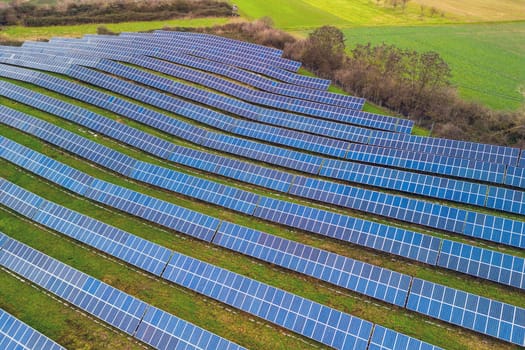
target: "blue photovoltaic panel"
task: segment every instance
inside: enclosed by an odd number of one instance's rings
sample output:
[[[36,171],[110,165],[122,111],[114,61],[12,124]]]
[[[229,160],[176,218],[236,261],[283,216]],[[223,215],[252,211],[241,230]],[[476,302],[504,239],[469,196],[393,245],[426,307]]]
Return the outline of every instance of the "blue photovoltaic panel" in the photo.
[[[525,309],[458,290],[416,278],[414,278],[408,300],[407,308],[414,311],[487,335],[525,347]]]
[[[525,192],[521,191],[503,188],[494,187],[490,187],[488,193],[486,207],[493,209],[500,210],[517,214],[525,215]]]
[[[262,197],[255,212],[254,216],[273,221],[288,226],[323,235],[408,258],[434,265],[436,264],[440,242],[438,238],[377,223],[293,203]]]
[[[208,147],[236,155],[246,157],[273,164],[295,169],[304,172],[314,174],[318,172],[320,166],[323,162],[323,158],[316,156],[276,147],[226,135],[210,132],[207,136],[203,146]]]
[[[369,350],[440,350],[441,348],[397,332],[379,325],[375,325],[368,349]]]
[[[66,350],[64,348],[45,336],[0,308],[0,349],[5,350]]]
[[[352,163],[334,159],[326,159],[322,166],[319,174],[323,176],[353,182],[362,183],[372,186],[394,189],[399,191],[420,194],[424,194],[426,196],[480,206],[484,206],[488,187],[487,185],[450,179],[387,168],[376,167],[357,163]]]
[[[223,222],[213,241],[216,244],[257,258],[319,279],[350,290],[393,304],[404,307],[408,293],[411,277],[406,275],[355,260],[295,242],[231,223]]]
[[[180,232],[205,241],[211,241],[214,233],[219,224],[219,220],[214,218],[146,195],[97,179],[93,182],[91,187],[86,194],[87,197],[107,205],[144,219]]]
[[[106,224],[53,203],[47,201],[32,219],[32,220],[63,234],[89,245],[93,247],[127,262],[153,274],[160,275],[171,255],[171,251],[165,248]]]
[[[6,138],[0,145],[3,150],[0,157],[31,171],[51,181],[56,183],[65,188],[81,195],[83,195],[87,189],[93,178],[73,168],[58,162],[52,159],[12,141]]]
[[[23,215],[31,218],[40,206],[42,202],[42,198],[35,195],[27,192],[17,186],[2,178],[0,178],[0,190],[3,194],[0,198],[0,204],[10,208],[15,211]]]
[[[118,329],[132,336],[146,310],[146,304],[108,285],[43,254],[14,240],[8,240],[0,252],[0,265],[12,271],[36,284],[81,309],[99,318]]]
[[[164,278],[173,282],[192,289],[198,292],[302,335],[337,349],[366,349],[371,333],[372,327],[371,323],[317,303],[226,270],[180,254],[175,253],[163,274]]]
[[[194,350],[205,349],[238,350],[245,349],[238,345],[185,321],[157,308],[150,306],[146,314],[142,320],[135,334],[136,338],[150,345],[156,349],[171,350]]]
[[[465,220],[463,234],[470,236],[521,248],[525,248],[525,222],[496,216],[477,212],[468,212]]]
[[[447,240],[443,240],[443,242],[438,262],[438,266],[458,271],[477,277],[522,289],[525,289],[525,259],[515,256],[473,246]]]
[[[506,171],[505,184],[511,186],[522,188],[525,188],[525,168],[521,167],[508,166]]]

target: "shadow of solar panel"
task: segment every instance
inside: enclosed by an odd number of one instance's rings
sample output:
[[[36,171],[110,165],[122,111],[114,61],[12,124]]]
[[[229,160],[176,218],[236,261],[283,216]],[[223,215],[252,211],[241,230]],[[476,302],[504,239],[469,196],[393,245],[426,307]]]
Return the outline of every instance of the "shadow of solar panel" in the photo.
[[[507,304],[430,282],[414,278],[407,304],[407,308],[438,319],[487,335],[525,347],[525,309],[520,308]]]
[[[4,350],[66,350],[64,348],[26,324],[9,314],[0,308],[0,348]]]
[[[227,222],[223,222],[214,238],[213,243],[257,258],[310,276],[359,293],[400,306],[404,307],[408,293],[411,277],[385,269],[305,245]]]

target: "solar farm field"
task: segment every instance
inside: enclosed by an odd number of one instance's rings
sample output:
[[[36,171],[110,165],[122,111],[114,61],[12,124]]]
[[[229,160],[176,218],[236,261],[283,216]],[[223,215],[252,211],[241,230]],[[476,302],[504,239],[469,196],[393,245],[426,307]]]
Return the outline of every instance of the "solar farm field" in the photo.
[[[0,46],[0,349],[320,349],[396,350],[407,349],[515,349],[525,346],[525,151],[515,148],[415,136],[414,122],[369,109],[364,99],[334,92],[327,80],[299,73],[300,63],[283,58],[279,50],[204,34],[157,31],[150,33],[123,33],[118,36],[87,35],[80,39],[55,38],[47,42],[28,41],[21,47]]]

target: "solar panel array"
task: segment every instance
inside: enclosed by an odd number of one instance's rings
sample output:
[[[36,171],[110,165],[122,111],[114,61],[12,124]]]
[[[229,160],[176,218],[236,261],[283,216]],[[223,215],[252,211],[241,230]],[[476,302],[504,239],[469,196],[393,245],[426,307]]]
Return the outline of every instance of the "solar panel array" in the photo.
[[[175,42],[171,39],[162,38],[162,36],[154,36],[135,33],[129,33],[129,37],[94,36],[86,35],[85,38],[89,41],[109,41],[114,43],[123,42],[134,48],[148,43],[153,44],[159,48],[176,52],[182,52],[199,57],[252,71],[279,80],[293,84],[307,87],[315,89],[326,90],[330,84],[329,80],[301,75],[288,71],[274,65],[262,64],[260,57],[256,54],[249,57],[236,54],[232,54],[220,49],[217,45],[208,43],[199,43],[195,41],[179,40]]]
[[[239,155],[249,155],[254,156],[253,151],[257,151],[258,158],[271,163],[286,164],[289,168],[292,164],[299,170],[314,173],[316,168],[321,168],[320,175],[351,181],[356,181],[379,187],[386,187],[405,192],[420,193],[425,193],[430,196],[474,205],[494,207],[494,201],[487,200],[487,186],[475,183],[469,183],[461,181],[434,177],[427,175],[411,173],[405,173],[398,170],[382,168],[360,164],[328,159],[321,165],[323,159],[286,150],[279,150],[272,146],[253,143],[252,141],[240,140],[230,136],[208,133],[207,140],[199,142],[205,146],[225,151]],[[3,82],[4,88],[1,92],[6,96],[19,100],[63,117],[72,118],[71,112],[64,110],[66,105],[80,113],[97,116],[93,113],[52,98],[44,97],[40,94]],[[504,210],[516,213],[523,213],[525,207],[518,201],[513,205],[500,208]],[[497,190],[495,200],[501,199],[498,194],[508,195],[510,190],[502,191]],[[301,163],[294,164],[290,162],[292,157],[301,159]],[[375,178],[363,178],[363,173],[371,173]],[[515,191],[511,194],[520,195],[521,191]],[[280,153],[288,158],[276,157]],[[403,174],[406,179],[405,182],[400,178]],[[42,97],[46,100],[45,104],[41,103]],[[247,152],[243,152],[239,147],[245,148]],[[53,108],[57,106],[62,108]]]
[[[219,348],[229,350],[244,349],[238,345],[163,311],[155,308],[138,299],[75,269],[9,237],[3,244],[0,254],[0,266],[12,271],[38,286],[110,325],[115,328],[157,349],[171,350]]]
[[[0,308],[0,348],[4,350],[66,350],[64,348],[29,326]],[[0,232],[0,252],[3,241],[8,238]]]
[[[113,151],[113,159],[121,159],[117,172],[135,179],[226,208],[274,222],[386,252],[399,255],[405,258],[440,266],[457,271],[473,274],[470,269],[464,270],[465,264],[443,263],[444,255],[440,255],[440,246],[449,255],[449,259],[459,261],[465,256],[461,249],[449,249],[450,241],[401,229],[288,202],[255,195],[251,193],[142,162]],[[225,239],[227,243],[217,243],[228,247],[228,238],[246,240],[248,236],[257,237],[258,232],[227,223],[133,191],[96,179],[9,140],[0,141],[3,150],[0,156],[60,185],[65,182],[65,187],[81,195],[152,222],[206,241]],[[101,145],[89,155],[91,149],[96,148],[95,143],[87,140],[77,142],[78,136],[66,133],[61,135],[53,135],[53,140],[67,140],[88,159],[93,159],[95,163],[103,165],[113,160],[99,160],[100,154],[107,155],[112,151]],[[511,266],[502,266],[514,274],[513,279],[520,281],[517,285],[504,277],[497,278],[479,273],[474,276],[520,288],[525,273],[523,265],[525,260],[521,258],[505,255],[505,260],[511,259]],[[488,269],[501,269],[496,260],[493,266],[484,256],[468,255],[473,264],[483,264]],[[386,288],[376,295],[376,285],[372,284],[373,292],[371,296],[394,303],[397,296],[387,295]],[[76,183],[71,181],[70,177],[83,179],[85,186],[79,188]],[[469,245],[463,245],[466,250],[477,249]],[[289,245],[295,249],[296,245],[281,242],[285,247]],[[398,286],[396,283],[392,292],[397,293]],[[487,249],[485,254],[498,254]],[[302,272],[301,267],[295,266],[295,270]],[[71,174],[67,178],[61,174]],[[403,283],[406,289],[409,284]]]
[[[406,345],[432,347],[417,340],[379,326],[372,336],[372,324],[286,292],[192,258],[173,252],[167,254],[166,249],[149,242],[141,243],[142,239],[87,218],[49,202],[3,179],[0,183],[2,204],[16,210],[27,204],[41,208],[28,215],[38,222],[58,230],[77,232],[85,226],[103,232],[96,237],[99,243],[102,236],[114,236],[101,244],[103,251],[119,251],[115,239],[124,247],[132,242],[133,248],[142,247],[144,256],[140,261],[148,266],[155,265],[161,258],[168,263],[160,270],[163,278],[265,319],[337,349],[367,349],[370,336],[372,345],[388,348],[407,348]],[[514,306],[412,277],[407,301],[401,304],[412,310],[519,345],[525,345],[525,310]],[[109,322],[102,314],[95,315],[131,335],[139,320],[128,314],[130,310],[136,310],[137,305],[124,300],[123,305],[131,305],[122,318],[116,317]],[[10,238],[2,240],[4,249],[0,253],[0,264],[25,277],[29,268],[20,267],[20,262],[4,262],[5,251],[24,249],[31,252],[35,251],[14,241],[15,248],[10,248]],[[76,276],[72,276],[79,286],[89,293],[100,289],[104,284],[91,278],[85,281]],[[89,235],[97,235],[87,229],[79,235],[85,243],[93,240]],[[28,255],[22,251],[6,258],[20,259],[16,255]],[[62,271],[51,264],[44,262],[53,271]],[[55,290],[65,289],[59,286],[49,290],[65,297]],[[149,259],[147,252],[153,253],[158,258]],[[65,271],[58,276],[71,275]],[[134,259],[123,259],[133,264]],[[42,279],[34,276],[33,282]],[[138,305],[139,312],[146,312]],[[36,261],[43,264],[40,256]],[[73,227],[64,223],[75,223]],[[112,300],[123,300],[117,297]],[[86,302],[79,307],[85,307]],[[369,276],[374,272],[368,271]]]
[[[442,205],[363,189],[290,175],[285,176],[272,171],[260,180],[256,177],[252,179],[252,183],[274,189],[281,190],[288,183],[284,190],[292,194],[342,206],[438,228],[451,232],[463,234],[513,246],[524,247],[523,222],[465,210],[453,208]],[[208,181],[208,187],[214,187],[214,192],[221,195],[210,196],[210,191],[202,193],[191,189],[204,187],[202,179],[194,178],[193,182],[198,185],[182,190],[175,185],[174,178],[184,176],[182,183],[187,182],[187,176],[152,165],[142,165],[135,160],[42,121],[6,108],[0,108],[4,118],[2,122],[30,133],[43,139],[120,173],[151,184],[172,190],[239,211],[249,214],[254,214],[255,203],[260,201],[259,197],[239,190],[225,190],[226,186],[219,186]],[[187,165],[199,159],[192,150],[175,151],[178,146],[115,122],[99,117],[94,130],[116,138],[126,143],[166,159],[174,160]],[[214,156],[215,160],[208,157],[207,162],[213,161],[214,167],[220,169],[214,172],[235,178],[251,176],[242,164],[238,166],[244,174],[233,176],[227,173],[234,161]],[[210,171],[209,163],[199,165],[200,170]],[[94,118],[88,118],[82,125],[93,125]],[[266,219],[274,220],[270,214],[264,214]],[[252,173],[258,177],[261,170],[257,170]],[[288,208],[287,211],[297,210],[297,206]],[[334,217],[330,222],[336,222],[340,217]],[[277,207],[281,201],[271,202]],[[286,183],[276,180],[286,178]],[[299,228],[307,229],[306,224]],[[34,125],[34,130],[27,125]],[[102,153],[108,155],[101,158]],[[287,223],[282,218],[281,223]],[[116,158],[122,161],[115,162]]]
[[[69,63],[79,63],[142,83],[158,89],[166,91],[177,96],[235,114],[247,118],[272,124],[278,124],[278,119],[284,119],[292,123],[288,128],[299,128],[312,132],[313,128],[306,129],[302,124],[306,123],[321,124],[330,129],[323,133],[330,136],[339,135],[356,142],[366,142],[366,137],[360,135],[371,132],[360,128],[341,125],[347,130],[346,134],[334,131],[340,123],[332,123],[303,116],[262,107],[220,94],[173,81],[141,70],[96,57],[75,54],[76,57],[69,57]],[[350,110],[348,113],[330,112],[331,119],[341,122],[379,129],[395,131],[410,132],[410,130],[402,131],[407,128],[399,118],[377,115],[369,115],[365,112],[355,111]],[[267,94],[256,98],[248,98],[253,102],[296,112],[302,112],[306,108],[318,111],[328,108],[323,105],[308,107],[309,102],[292,100],[284,97],[275,98]],[[204,80],[200,79],[196,81],[204,82],[210,87],[214,87],[218,90],[233,94],[239,98],[238,94],[232,86],[238,86],[232,83],[224,84],[214,82],[217,78],[208,78]],[[168,63],[145,58],[128,59],[133,63],[149,68],[156,67],[165,73],[167,69],[161,68]],[[37,57],[42,57],[40,53],[29,52],[25,54]],[[184,73],[184,77],[188,77],[188,73]],[[10,49],[9,51],[22,51]],[[171,68],[172,73],[177,72]],[[63,52],[58,56],[64,56]],[[78,56],[80,61],[76,61]],[[179,70],[183,70],[182,66]]]
[[[407,167],[422,171],[442,173],[444,174],[481,180],[502,183],[505,175],[505,166],[480,161],[461,159],[450,157],[443,157],[428,153],[422,154],[418,152],[408,151],[402,151],[387,150],[375,147],[369,147],[357,145],[351,145],[349,152],[343,152],[347,153],[349,158],[360,161],[373,162],[390,166],[403,167]],[[380,140],[384,133],[373,135],[368,135],[362,131],[352,127],[346,134],[353,133],[350,137],[359,142],[363,142],[366,138],[373,140],[379,135]],[[340,129],[334,125],[330,132],[321,132],[327,136],[340,135],[340,131],[334,131]],[[286,121],[282,118],[272,118],[270,122],[277,125],[281,125]],[[141,79],[136,77],[145,74],[139,71],[137,74],[127,75],[131,79]],[[233,128],[230,124],[235,124],[237,121],[230,119],[225,126],[229,129]],[[305,130],[305,125],[301,122],[296,128],[300,130]],[[441,147],[432,147],[427,150],[435,152]],[[514,149],[503,148],[499,151],[518,150]],[[28,65],[34,65],[33,60],[29,59]],[[406,143],[407,147],[415,147],[412,144]],[[296,147],[301,145],[301,143],[293,144],[292,145]],[[415,162],[407,162],[408,159],[417,161]],[[439,152],[448,151],[448,149],[443,149]],[[159,77],[153,76],[154,79],[160,79]],[[107,62],[102,65],[107,67]],[[110,78],[106,76],[102,80]],[[514,181],[519,184],[518,179]],[[153,86],[158,86],[157,82]],[[126,70],[131,68],[124,67]],[[194,118],[194,115],[188,116]],[[95,66],[99,66],[98,62]]]
[[[170,281],[291,330],[310,338],[338,349],[367,349],[373,326],[371,323],[292,294],[187,256],[175,252],[45,200],[5,180],[0,180],[1,203],[13,209],[20,207],[21,203],[38,203],[39,209],[26,216],[39,223],[121,259],[131,264]],[[117,321],[108,320],[98,313],[94,315],[149,344],[165,349],[175,349],[173,337],[157,342],[151,328],[167,333],[180,331],[192,335],[190,344],[205,345],[199,348],[214,348],[227,349],[227,347],[214,347],[209,345],[210,334],[201,338],[201,329],[196,336],[184,328],[187,324],[180,327],[172,325],[182,321],[158,309],[149,308],[142,303],[130,302],[129,297],[121,303],[130,307],[124,313],[146,314],[142,319],[127,315]],[[76,284],[89,293],[102,289],[98,296],[116,293],[113,288],[109,294],[101,282],[89,277],[87,281],[81,281]],[[15,263],[4,263],[0,251],[0,264],[12,270]],[[49,290],[64,298],[64,296],[51,289]],[[370,266],[361,262],[361,268]],[[91,304],[88,300],[79,306]],[[401,305],[404,306],[406,298],[405,294]],[[66,271],[59,275],[71,275]],[[413,338],[414,343],[423,343]],[[123,300],[115,296],[112,300]],[[3,244],[9,246],[9,239]],[[389,273],[398,277],[399,273]],[[404,281],[407,289],[409,281]],[[76,275],[74,280],[82,279]],[[52,272],[56,266],[50,266]],[[19,270],[13,270],[24,276]],[[399,334],[400,337],[412,338]],[[44,266],[50,265],[44,262]]]
[[[525,248],[525,223],[518,215],[525,215],[525,155],[521,149],[409,135],[414,122],[362,112],[364,99],[325,92],[330,81],[296,74],[301,64],[281,57],[282,51],[206,34],[158,31],[153,33],[125,33],[118,36],[86,36],[82,39],[54,39],[49,43],[25,43],[21,49],[0,46],[0,77],[26,82],[101,108],[203,148],[233,154],[235,158],[181,146],[80,107],[0,79],[0,96],[82,126],[75,134],[43,120],[0,105],[0,124],[22,131],[121,176],[243,215],[416,261],[513,288],[516,293],[525,291],[525,260],[515,249]],[[90,201],[240,254],[414,312],[517,345],[525,347],[525,308],[455,289],[206,215],[88,175],[0,135],[0,158]],[[56,204],[0,178],[0,205],[34,222],[163,279],[331,347],[338,349],[438,349],[417,339],[166,248]],[[141,301],[53,259],[0,233],[0,265],[146,344],[159,349],[236,348],[241,347]],[[315,207],[259,194],[142,161],[79,135],[85,128],[169,162],[331,206],[352,209],[473,238],[472,244],[337,213],[328,208]],[[512,218],[353,186],[344,183],[349,182],[515,214]],[[511,250],[480,247],[479,239],[506,245]],[[190,123],[138,104],[134,100],[189,119]],[[247,162],[239,157],[297,171],[293,173]],[[200,85],[196,87],[149,72],[157,72]],[[68,81],[34,69],[68,75]],[[2,315],[0,309],[0,345],[2,341]],[[14,338],[26,340],[22,329]],[[220,131],[211,131],[198,125],[204,124]],[[218,113],[219,109],[244,119]]]

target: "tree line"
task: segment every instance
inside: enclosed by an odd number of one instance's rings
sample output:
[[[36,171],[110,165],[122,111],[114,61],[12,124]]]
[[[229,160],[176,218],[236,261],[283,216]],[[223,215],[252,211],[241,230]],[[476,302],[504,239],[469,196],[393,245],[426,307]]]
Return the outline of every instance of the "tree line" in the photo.
[[[114,23],[132,21],[164,20],[185,17],[229,16],[232,12],[232,8],[228,3],[211,0],[148,0],[144,1],[122,0],[112,1],[77,1],[63,2],[54,6],[35,5],[27,2],[13,1],[6,7],[0,10],[0,25],[48,26],[55,25],[69,25],[91,23]]]

